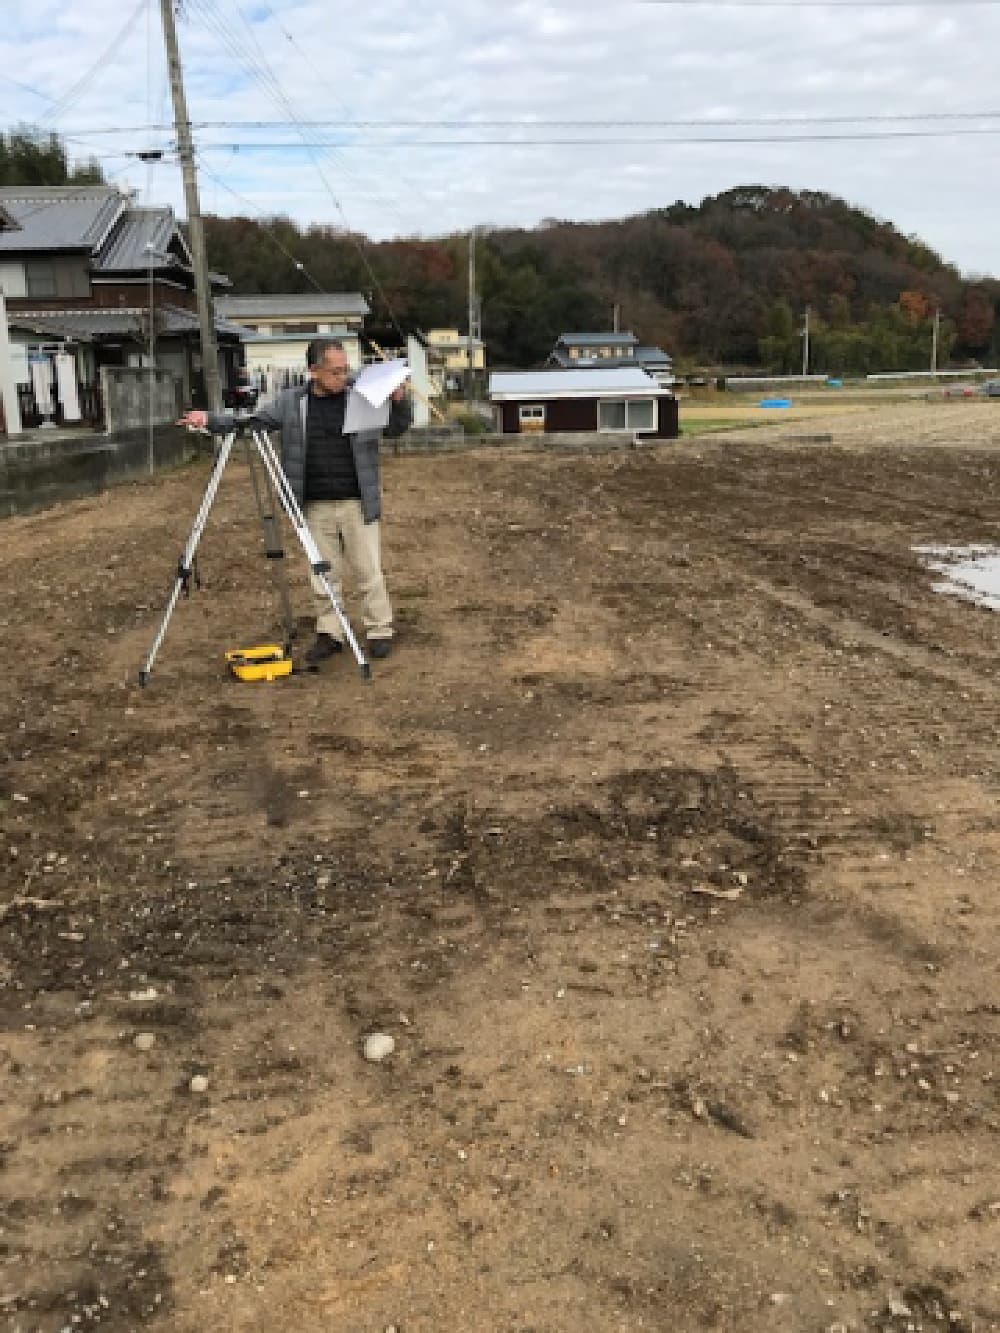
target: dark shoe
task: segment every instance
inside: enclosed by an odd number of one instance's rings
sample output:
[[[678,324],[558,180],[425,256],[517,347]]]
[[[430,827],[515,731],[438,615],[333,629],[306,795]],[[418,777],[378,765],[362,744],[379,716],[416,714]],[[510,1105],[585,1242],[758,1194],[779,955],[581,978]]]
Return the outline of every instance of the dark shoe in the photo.
[[[316,664],[333,656],[343,651],[343,644],[328,633],[321,632],[316,635],[315,641],[305,653],[305,660],[311,664]]]
[[[392,640],[388,638],[378,638],[368,641],[368,654],[370,658],[376,660],[388,658],[392,650]]]

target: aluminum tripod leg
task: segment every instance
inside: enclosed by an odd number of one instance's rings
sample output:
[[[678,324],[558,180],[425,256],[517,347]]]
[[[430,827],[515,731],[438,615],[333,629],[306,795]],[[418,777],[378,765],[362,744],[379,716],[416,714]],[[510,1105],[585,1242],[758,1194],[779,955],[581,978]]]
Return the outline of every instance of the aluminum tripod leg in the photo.
[[[284,551],[276,511],[276,495],[269,475],[265,470],[265,484],[262,492],[255,465],[253,453],[248,441],[246,449],[246,457],[257,508],[264,534],[266,558],[270,561],[281,604],[288,647],[296,632],[295,620],[287,580],[283,566]]]
[[[252,437],[270,480],[303,548],[312,572],[328,598],[346,639],[364,676],[370,679],[371,667],[360,647],[341,603],[334,593],[327,577],[330,567],[320,552],[309,529],[300,505],[282,468],[277,453],[266,432],[254,428]]]
[[[166,633],[169,622],[181,593],[187,593],[196,550],[217,492],[220,481],[236,437],[235,433],[227,436],[215,459],[208,484],[186,545],[179,561],[177,577],[162,621],[144,665],[139,674],[139,684],[145,686],[151,673],[154,662]]]

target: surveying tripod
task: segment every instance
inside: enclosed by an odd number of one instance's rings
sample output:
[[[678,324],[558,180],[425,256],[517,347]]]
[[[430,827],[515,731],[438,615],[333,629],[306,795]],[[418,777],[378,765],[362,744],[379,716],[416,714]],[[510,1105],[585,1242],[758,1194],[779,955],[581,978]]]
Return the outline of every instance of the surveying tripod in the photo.
[[[187,542],[178,563],[176,579],[160,626],[139,676],[139,685],[146,686],[173,613],[181,594],[189,596],[192,577],[198,585],[195,555],[224,471],[236,441],[243,438],[247,445],[247,456],[258,509],[263,524],[268,559],[278,560],[284,557],[277,518],[266,508],[254,469],[252,449],[256,450],[264,469],[268,496],[272,502],[276,495],[291,524],[308,560],[311,571],[327,596],[363,676],[370,680],[371,667],[360,647],[341,603],[326,578],[331,566],[322,556],[308,527],[300,505],[283,470],[276,450],[266,432],[254,425],[254,416],[237,414],[233,429],[227,434],[217,452],[207,486]],[[291,606],[283,573],[278,578],[288,636],[295,632]]]

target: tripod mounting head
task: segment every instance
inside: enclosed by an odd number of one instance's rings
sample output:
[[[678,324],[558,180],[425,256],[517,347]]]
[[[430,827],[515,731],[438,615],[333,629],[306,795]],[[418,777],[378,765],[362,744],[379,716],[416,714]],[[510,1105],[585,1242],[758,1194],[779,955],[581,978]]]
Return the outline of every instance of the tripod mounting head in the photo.
[[[254,410],[257,398],[256,391],[249,402],[243,401],[236,403],[232,414],[234,432],[241,437],[248,435],[257,428],[257,420]]]
[[[225,395],[225,405],[234,410],[237,416],[252,413],[258,402],[259,392],[246,373],[242,371],[237,382]]]

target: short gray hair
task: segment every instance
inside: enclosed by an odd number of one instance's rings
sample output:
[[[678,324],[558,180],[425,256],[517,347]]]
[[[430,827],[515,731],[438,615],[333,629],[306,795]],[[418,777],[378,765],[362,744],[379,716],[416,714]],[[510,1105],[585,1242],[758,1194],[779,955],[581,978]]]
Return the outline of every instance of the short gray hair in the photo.
[[[342,342],[336,339],[328,338],[318,338],[311,341],[307,347],[306,356],[307,368],[313,368],[321,364],[328,350],[337,350],[343,352],[345,349]]]

